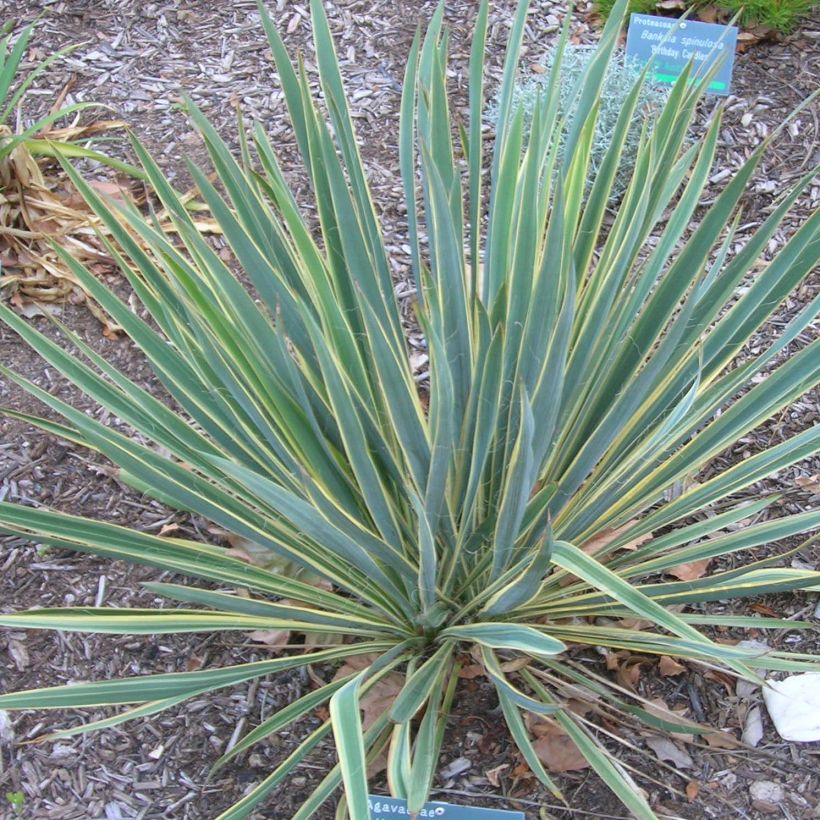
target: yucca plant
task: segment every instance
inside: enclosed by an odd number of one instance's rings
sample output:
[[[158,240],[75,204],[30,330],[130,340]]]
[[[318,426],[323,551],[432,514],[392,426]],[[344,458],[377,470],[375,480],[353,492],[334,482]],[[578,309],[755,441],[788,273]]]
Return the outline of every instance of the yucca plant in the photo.
[[[135,145],[150,182],[176,222],[182,248],[133,209],[103,200],[72,170],[71,176],[108,227],[111,249],[153,321],[146,322],[67,256],[77,277],[142,350],[175,403],[173,407],[136,385],[65,327],[73,353],[50,341],[4,307],[0,314],[42,357],[139,435],[113,429],[13,373],[3,372],[65,418],[64,424],[14,413],[62,438],[96,450],[120,467],[120,477],[160,500],[204,517],[302,570],[299,578],[242,563],[217,546],[149,534],[45,509],[0,504],[2,529],[43,544],[143,563],[210,583],[146,585],[184,608],[32,610],[0,618],[8,626],[123,633],[274,629],[329,636],[332,646],[234,666],[12,693],[0,696],[0,709],[130,706],[118,715],[50,735],[59,738],[155,713],[204,692],[312,663],[329,681],[326,664],[363,655],[362,669],[321,686],[264,721],[216,763],[217,767],[329,700],[329,718],[222,817],[242,817],[267,797],[328,736],[334,739],[339,761],[294,817],[307,818],[343,784],[339,814],[368,818],[366,763],[388,748],[388,786],[418,812],[430,792],[461,663],[481,663],[519,752],[543,784],[560,794],[535,752],[525,720],[548,715],[634,815],[652,818],[653,810],[613,748],[606,720],[628,716],[659,730],[708,731],[671,713],[662,715],[581,658],[583,647],[624,649],[645,655],[668,655],[758,681],[762,670],[816,669],[814,659],[717,643],[700,625],[794,629],[793,621],[707,614],[691,604],[785,590],[820,589],[820,573],[735,557],[731,569],[685,582],[669,580],[668,569],[801,534],[820,524],[820,510],[760,522],[756,515],[778,498],[756,496],[755,482],[816,452],[820,428],[806,430],[696,484],[688,481],[715,457],[819,381],[818,340],[786,359],[783,354],[818,315],[818,298],[789,321],[778,339],[745,349],[749,340],[818,261],[820,214],[814,213],[764,267],[756,262],[812,175],[807,173],[735,254],[739,200],[767,145],[762,144],[691,227],[716,154],[720,116],[696,145],[685,136],[703,87],[683,74],[651,134],[641,139],[633,178],[613,223],[606,220],[607,203],[640,90],[637,83],[624,106],[610,147],[588,196],[584,188],[603,78],[615,48],[627,0],[620,1],[580,82],[572,120],[557,119],[558,83],[548,83],[522,154],[523,113],[509,113],[527,12],[523,1],[513,19],[500,98],[500,123],[486,175],[482,139],[487,1],[479,7],[469,68],[470,118],[454,145],[446,83],[447,45],[440,6],[424,38],[415,37],[407,64],[400,123],[400,151],[419,321],[429,349],[429,391],[414,381],[389,263],[365,175],[322,2],[313,0],[313,27],[324,109],[314,103],[303,64],[294,67],[269,18],[263,14],[294,132],[315,196],[318,237],[287,185],[273,146],[258,126],[236,160],[203,115],[189,107],[219,178],[219,188],[193,163],[189,169],[235,257],[230,265],[203,239],[148,152]],[[389,708],[363,731],[359,700],[389,672],[403,676],[403,688]],[[555,132],[566,130],[564,159],[556,169]],[[565,708],[569,700],[590,700],[592,711]],[[558,64],[569,37],[566,24],[555,56]],[[253,284],[252,293],[233,275],[239,267]]]

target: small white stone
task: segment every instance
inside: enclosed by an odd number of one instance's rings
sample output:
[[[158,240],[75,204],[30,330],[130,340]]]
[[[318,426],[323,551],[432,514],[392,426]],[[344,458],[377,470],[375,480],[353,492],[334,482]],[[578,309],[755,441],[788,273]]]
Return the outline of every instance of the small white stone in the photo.
[[[0,710],[0,743],[6,743],[11,744],[14,739],[14,730],[9,712],[5,710]]]
[[[780,806],[786,797],[782,786],[772,781],[756,781],[750,785],[750,794],[753,806],[759,811],[763,813],[772,813],[779,812]]]
[[[763,688],[763,698],[770,716],[779,735],[786,740],[801,742],[811,742],[820,740],[820,673],[808,673],[789,677],[781,681],[770,680]]]

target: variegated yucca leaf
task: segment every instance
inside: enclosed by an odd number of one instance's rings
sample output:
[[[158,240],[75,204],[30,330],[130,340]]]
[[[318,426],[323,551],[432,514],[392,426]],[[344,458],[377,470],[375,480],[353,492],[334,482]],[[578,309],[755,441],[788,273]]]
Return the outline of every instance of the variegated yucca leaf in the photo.
[[[469,122],[454,132],[447,83],[448,50],[441,5],[409,53],[401,106],[399,145],[418,318],[430,354],[429,387],[415,383],[385,242],[374,208],[323,4],[312,0],[313,28],[323,103],[314,100],[304,63],[293,64],[267,13],[262,12],[295,137],[315,199],[310,219],[289,188],[274,147],[259,126],[235,158],[203,115],[189,103],[190,118],[204,140],[219,183],[192,163],[189,168],[235,259],[227,264],[206,240],[146,149],[134,144],[145,175],[175,224],[173,240],[132,207],[103,199],[68,165],[67,172],[106,226],[107,245],[153,320],[145,321],[71,257],[64,259],[85,289],[138,345],[175,404],[174,409],[118,371],[66,327],[71,353],[0,305],[0,317],[60,373],[139,435],[117,431],[8,370],[2,371],[63,417],[63,423],[8,412],[111,459],[123,480],[160,501],[205,518],[303,572],[293,577],[241,562],[218,547],[13,504],[0,504],[2,530],[48,545],[140,563],[190,577],[190,585],[152,583],[148,588],[185,608],[33,610],[0,617],[5,626],[112,632],[278,629],[323,636],[331,647],[240,666],[5,694],[0,709],[131,706],[121,715],[68,731],[82,731],[157,712],[203,692],[292,667],[364,656],[362,669],[310,692],[257,727],[214,767],[327,703],[330,717],[222,817],[246,817],[331,733],[340,760],[295,816],[306,819],[344,784],[344,810],[357,820],[367,817],[367,763],[387,748],[389,788],[416,812],[427,799],[465,652],[482,665],[514,739],[535,775],[557,796],[561,792],[536,756],[525,713],[549,715],[636,817],[654,814],[601,727],[565,706],[569,697],[595,699],[597,715],[620,714],[660,730],[707,731],[681,717],[659,718],[643,700],[564,650],[571,644],[674,656],[757,680],[761,671],[817,668],[813,658],[719,644],[700,628],[705,624],[792,630],[797,623],[739,615],[710,616],[691,604],[778,591],[820,589],[820,573],[742,558],[743,551],[817,530],[820,512],[767,515],[780,499],[756,495],[756,482],[817,452],[820,428],[810,428],[697,483],[690,481],[714,458],[820,381],[820,340],[784,356],[817,318],[820,298],[804,306],[773,340],[746,346],[819,261],[820,213],[812,213],[764,266],[757,263],[816,169],[797,182],[738,251],[739,202],[774,133],[701,211],[720,136],[719,112],[696,142],[689,131],[704,86],[684,71],[651,133],[642,135],[632,180],[613,218],[607,212],[625,135],[637,113],[638,84],[628,99],[597,177],[587,188],[591,143],[606,67],[616,48],[627,0],[620,0],[581,79],[570,118],[558,117],[557,70],[569,36],[569,14],[527,140],[512,98],[529,8],[522,1],[511,24],[493,151],[485,151],[482,123],[488,3],[479,5],[469,64]],[[396,672],[406,680],[392,707],[364,728],[358,709],[363,694]],[[668,575],[677,565],[731,554],[733,568],[685,582]]]

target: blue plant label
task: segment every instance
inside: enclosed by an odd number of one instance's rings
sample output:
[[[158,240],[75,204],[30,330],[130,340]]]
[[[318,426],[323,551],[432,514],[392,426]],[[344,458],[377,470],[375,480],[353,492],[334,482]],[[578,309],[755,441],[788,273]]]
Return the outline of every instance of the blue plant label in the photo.
[[[421,818],[439,818],[443,820],[525,820],[525,815],[521,812],[459,806],[441,802],[427,802],[417,816]],[[371,820],[392,820],[399,817],[410,817],[406,800],[388,797],[369,795],[370,816]]]
[[[630,17],[626,49],[626,56],[644,65],[654,58],[651,70],[656,82],[673,84],[691,60],[693,64],[693,79],[700,79],[717,63],[719,67],[706,90],[722,97],[730,93],[731,82],[738,31],[737,27],[633,13]]]

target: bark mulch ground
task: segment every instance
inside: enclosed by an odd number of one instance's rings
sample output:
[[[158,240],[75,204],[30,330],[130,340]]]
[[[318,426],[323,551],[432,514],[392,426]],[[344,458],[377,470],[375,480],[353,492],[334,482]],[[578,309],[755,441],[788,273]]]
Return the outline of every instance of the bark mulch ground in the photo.
[[[201,158],[203,150],[176,106],[184,92],[200,105],[226,138],[235,144],[235,104],[239,102],[247,119],[261,121],[281,147],[296,190],[305,191],[296,167],[292,137],[253,0],[138,2],[131,0],[37,0],[0,2],[0,21],[15,16],[21,24],[40,16],[32,60],[68,44],[82,43],[29,94],[30,112],[47,110],[62,90],[66,101],[96,100],[127,121],[181,188],[185,185],[184,155]],[[301,673],[289,673],[199,698],[157,716],[88,736],[39,745],[24,742],[47,732],[101,716],[37,712],[11,715],[15,744],[0,731],[0,818],[17,816],[5,793],[23,793],[19,816],[30,818],[211,818],[238,798],[317,725],[310,720],[279,734],[208,781],[208,766],[246,731],[307,689],[310,681]],[[372,187],[395,266],[399,294],[408,291],[396,142],[398,108],[405,57],[417,24],[432,15],[432,0],[338,0],[328,4]],[[756,750],[688,747],[692,764],[683,768],[639,754],[624,754],[660,813],[682,817],[820,817],[820,747],[783,742],[763,713],[765,736]],[[436,800],[526,811],[527,817],[622,817],[625,812],[588,770],[560,777],[571,808],[559,807],[529,776],[504,733],[490,691],[478,680],[467,682],[457,704],[439,768]],[[240,634],[141,638],[5,630],[0,635],[0,691],[251,661],[267,657],[267,649]],[[46,505],[155,532],[170,528],[180,535],[208,539],[207,523],[167,509],[120,484],[107,464],[79,448],[56,442],[24,424],[0,418],[0,497],[14,502]],[[738,57],[711,194],[810,91],[820,79],[820,24],[816,17],[788,41],[758,45]],[[0,606],[6,611],[65,605],[152,606],[154,599],[139,582],[158,579],[154,571],[5,539],[0,556]],[[772,145],[747,196],[738,242],[767,216],[780,193],[818,161],[818,110],[809,108]],[[692,669],[669,679],[645,670],[635,686],[737,735],[760,697],[738,692],[733,683]],[[62,320],[138,382],[155,385],[149,369],[127,339],[109,339],[85,306],[68,304],[59,309]],[[810,394],[715,463],[715,470],[818,422],[820,397]],[[91,408],[10,331],[0,328],[0,361],[40,385]],[[330,747],[323,749],[255,816],[288,819],[334,761]],[[775,477],[763,489],[785,494],[775,515],[807,509],[820,501],[817,460]],[[474,2],[450,0],[445,8],[452,31],[453,85],[464,92]],[[565,3],[535,0],[528,30],[524,69],[537,62],[552,41]],[[280,0],[272,8],[291,50],[302,47],[311,68],[308,5]],[[490,29],[490,77],[498,77],[512,6],[510,0],[494,1]],[[811,595],[762,600],[757,611],[817,623]],[[820,181],[806,193],[768,251],[774,252],[820,202]],[[764,335],[772,333],[819,292],[818,274],[780,309]],[[43,410],[12,384],[0,381],[0,404],[38,413]],[[784,645],[801,652],[819,652],[816,627],[783,635]],[[750,790],[760,780],[782,785],[784,798],[771,808],[751,798]],[[573,41],[590,44],[596,38],[582,1],[576,16]],[[819,569],[819,552],[805,549],[796,559]],[[103,148],[127,157],[129,148],[122,139]]]

